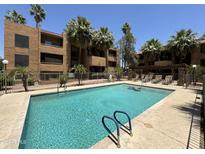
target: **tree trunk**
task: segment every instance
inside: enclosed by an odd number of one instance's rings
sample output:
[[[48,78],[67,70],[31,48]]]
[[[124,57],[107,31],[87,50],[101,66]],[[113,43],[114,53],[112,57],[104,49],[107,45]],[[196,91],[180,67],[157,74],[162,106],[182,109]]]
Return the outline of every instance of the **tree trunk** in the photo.
[[[23,75],[22,80],[24,89],[26,90],[24,91],[28,91],[28,90],[27,77],[28,79],[27,75]]]
[[[80,44],[79,53],[78,64],[81,64],[81,58],[82,48]]]
[[[78,73],[78,84],[80,87],[80,73]]]
[[[106,55],[106,68],[108,68],[108,49],[105,49]]]

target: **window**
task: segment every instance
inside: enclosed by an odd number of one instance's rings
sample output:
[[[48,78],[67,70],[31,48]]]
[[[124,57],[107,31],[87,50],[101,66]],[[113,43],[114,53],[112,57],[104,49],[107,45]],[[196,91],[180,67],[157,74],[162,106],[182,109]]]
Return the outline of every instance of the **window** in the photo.
[[[28,48],[29,48],[29,37],[28,36],[18,35],[20,34],[15,34],[15,47]]]
[[[205,53],[205,44],[201,44],[201,53]]]
[[[205,66],[205,59],[201,59],[200,62],[200,66]]]
[[[15,54],[15,67],[21,66],[25,67],[29,65],[29,56],[27,55],[21,55]]]
[[[116,62],[113,62],[109,61],[108,64],[110,67],[116,67]]]
[[[110,50],[109,51],[109,56],[114,57],[116,57],[116,51]]]
[[[56,36],[49,35],[42,33],[41,34],[41,43],[45,45],[61,48],[63,47],[63,38],[59,37],[54,37]]]
[[[58,80],[61,74],[62,76],[63,72],[49,71],[40,71],[40,80]]]
[[[59,55],[46,53],[41,53],[41,63],[52,64],[63,64],[63,55]]]

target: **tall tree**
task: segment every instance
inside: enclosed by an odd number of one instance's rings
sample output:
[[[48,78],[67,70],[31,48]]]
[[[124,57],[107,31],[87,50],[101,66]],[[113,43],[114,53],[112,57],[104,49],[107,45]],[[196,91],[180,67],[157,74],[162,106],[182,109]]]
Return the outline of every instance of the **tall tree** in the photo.
[[[103,50],[105,53],[107,59],[108,56],[108,49],[112,47],[113,46],[114,38],[112,32],[109,31],[107,27],[101,27],[98,31],[94,31],[92,34],[92,42],[94,46],[100,49],[104,49]],[[106,60],[106,63],[108,63],[108,60]],[[108,65],[109,64],[105,65],[108,66]]]
[[[65,32],[67,32],[67,35],[68,37],[71,41],[71,43],[75,43],[79,44],[79,49],[80,47],[79,53],[79,57],[78,61],[79,65],[81,63],[80,59],[81,59],[82,48],[84,48],[88,47],[92,39],[92,30],[90,22],[84,17],[80,16],[78,16],[77,19],[71,19],[66,26]]]
[[[134,46],[136,42],[136,40],[133,34],[132,34],[130,25],[127,23],[125,23],[122,28],[123,36],[120,40],[119,43],[121,55],[123,64],[122,64],[124,68],[128,66],[129,64],[130,66],[130,62],[132,57],[130,53],[133,52],[134,52],[135,49]]]
[[[205,39],[205,35],[204,33],[201,37],[201,39]]]
[[[22,24],[26,24],[26,19],[20,14],[15,11],[17,10],[12,10],[14,11],[9,11],[8,10],[7,15],[4,16],[5,20],[7,20],[17,23]]]
[[[40,21],[41,23],[44,19],[45,21],[46,14],[45,10],[40,6],[42,5],[36,4],[31,4],[30,15],[31,13],[32,17],[33,15],[36,23],[36,27],[37,29],[40,25]]]
[[[167,46],[172,52],[172,54],[176,55],[179,59],[181,64],[183,61],[190,52],[191,54],[192,49],[198,46],[199,42],[198,38],[196,33],[193,33],[191,29],[186,30],[184,29],[181,30],[176,32],[176,35],[170,37],[170,41],[169,39]]]
[[[151,61],[160,60],[160,57],[162,46],[161,42],[157,39],[153,39],[155,38],[152,39],[147,41],[146,42],[142,47],[141,49],[143,56],[144,54],[145,60],[146,62]]]

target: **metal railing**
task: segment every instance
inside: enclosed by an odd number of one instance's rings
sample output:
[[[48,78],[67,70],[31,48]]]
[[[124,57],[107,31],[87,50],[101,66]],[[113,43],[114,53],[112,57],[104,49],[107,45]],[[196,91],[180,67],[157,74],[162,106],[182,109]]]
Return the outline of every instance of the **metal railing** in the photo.
[[[16,81],[15,81],[14,77],[11,77],[3,73],[0,73],[0,95],[2,95],[6,93],[11,93],[14,85],[15,85]]]
[[[122,111],[115,111],[113,114],[114,118],[107,116],[103,116],[102,118],[102,122],[104,127],[107,131],[109,133],[108,137],[116,144],[119,149],[120,147],[120,129],[121,129],[127,133],[131,136],[133,136],[132,132],[132,128],[131,119],[130,117],[126,112]],[[111,130],[105,123],[105,119],[109,119],[109,120],[113,121],[117,129],[117,136],[115,136]],[[128,127],[124,124],[117,118],[117,114],[122,114],[126,116],[127,117],[129,126]],[[118,126],[120,125],[121,127]]]
[[[118,123],[115,121],[116,120],[108,116],[103,116],[102,121],[104,127],[107,131],[109,133],[108,137],[116,144],[119,149],[120,147],[120,133]],[[110,127],[109,129],[105,123],[105,119],[109,119],[109,120],[113,121],[117,129],[117,137],[114,135],[110,129]]]
[[[115,111],[114,114],[113,113],[115,119],[118,123],[119,124],[123,127],[119,127],[126,132],[131,136],[133,136],[132,131],[131,118],[130,117],[126,112],[122,111]],[[128,127],[121,122],[117,117],[117,114],[122,114],[126,115],[126,118],[127,116],[129,126]]]

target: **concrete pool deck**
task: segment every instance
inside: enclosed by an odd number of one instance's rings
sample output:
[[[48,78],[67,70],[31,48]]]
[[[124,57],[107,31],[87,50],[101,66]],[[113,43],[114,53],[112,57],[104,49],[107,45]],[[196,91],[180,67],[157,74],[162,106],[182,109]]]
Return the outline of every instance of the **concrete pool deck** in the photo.
[[[159,88],[169,89],[176,90],[165,98],[132,120],[133,132],[133,137],[131,137],[127,134],[121,132],[121,148],[142,148],[146,149],[154,148],[154,149],[158,148],[162,149],[167,148],[176,148],[174,149],[182,148],[200,148],[200,108],[201,96],[194,91],[195,90],[186,89],[182,87],[173,85],[167,85],[146,83],[144,86]],[[29,102],[30,96],[35,95],[46,93],[56,92],[56,89],[48,89],[46,90],[42,90],[9,94],[1,96],[0,97],[0,148],[5,149],[17,149],[19,144],[20,139]],[[126,81],[120,81],[118,82],[104,83],[89,85],[85,85],[78,87],[68,87],[67,90],[74,90],[99,86],[110,85],[122,83],[142,84],[138,82]],[[116,148],[116,146],[107,136],[106,138],[95,144],[92,148]],[[199,97],[196,102],[196,96]],[[59,90],[63,92],[63,89]]]

